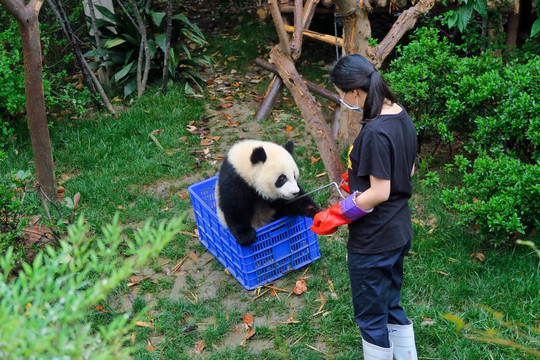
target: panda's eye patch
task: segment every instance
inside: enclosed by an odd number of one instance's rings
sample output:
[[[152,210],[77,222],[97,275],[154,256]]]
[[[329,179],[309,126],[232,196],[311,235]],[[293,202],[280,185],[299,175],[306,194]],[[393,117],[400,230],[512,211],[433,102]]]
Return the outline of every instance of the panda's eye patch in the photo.
[[[279,176],[275,183],[275,186],[278,188],[282,187],[287,181],[287,176],[283,174]]]

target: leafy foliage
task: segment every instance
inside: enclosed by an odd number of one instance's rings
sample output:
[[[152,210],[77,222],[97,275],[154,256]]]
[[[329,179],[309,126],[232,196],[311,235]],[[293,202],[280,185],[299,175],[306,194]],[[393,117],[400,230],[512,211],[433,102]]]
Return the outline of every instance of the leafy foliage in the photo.
[[[23,113],[26,105],[24,69],[22,48],[17,22],[0,7],[0,81],[2,85],[0,89],[0,115],[8,117],[16,117]],[[90,93],[85,89],[78,89],[74,83],[70,81],[65,69],[58,69],[52,70],[45,61],[43,68],[43,83],[46,106],[50,112],[61,111],[81,114],[86,112],[86,106],[91,100]],[[41,40],[44,45],[48,43],[49,39],[45,37]],[[0,148],[2,144],[2,134],[0,130]],[[46,57],[47,46],[44,46],[44,57]]]
[[[129,359],[130,348],[123,345],[127,334],[141,314],[117,316],[109,323],[94,330],[88,319],[89,315],[107,295],[134,271],[146,263],[151,256],[156,256],[182,227],[182,221],[178,219],[160,223],[157,229],[152,229],[148,223],[127,243],[128,253],[133,257],[126,259],[118,256],[119,248],[125,244],[116,218],[111,225],[104,228],[102,238],[91,237],[81,218],[76,225],[69,228],[69,237],[61,242],[58,248],[49,247],[38,254],[32,264],[23,263],[23,268],[16,277],[9,277],[13,267],[13,248],[9,249],[0,260],[0,351],[1,357],[50,359],[55,358]]]
[[[446,142],[454,142],[456,135],[464,145],[461,150],[469,153],[471,161],[461,155],[455,158],[455,165],[463,177],[463,185],[445,191],[444,202],[458,213],[463,224],[476,224],[481,236],[492,241],[493,245],[500,245],[516,235],[540,226],[535,217],[539,209],[534,205],[539,194],[540,172],[539,160],[540,128],[540,56],[528,54],[525,61],[505,65],[502,61],[486,52],[477,56],[465,57],[459,55],[462,47],[452,44],[445,38],[439,39],[437,29],[420,28],[416,31],[410,44],[397,51],[402,55],[392,62],[387,78],[415,121],[419,133],[420,145],[425,136],[436,136]],[[432,183],[435,178],[426,178]]]
[[[480,147],[490,149],[501,149],[506,153],[530,163],[540,162],[540,57],[536,56],[524,63],[516,63],[506,67],[500,75],[504,82],[500,85],[504,87],[505,96],[499,99],[497,108],[491,114],[476,118],[477,130],[474,134],[475,143]]]
[[[107,18],[97,20],[102,48],[89,51],[85,56],[91,58],[102,57],[104,61],[92,63],[92,66],[111,67],[114,74],[112,78],[115,83],[123,86],[125,97],[129,96],[136,88],[137,63],[141,44],[141,37],[140,32],[130,13],[121,10],[114,14],[102,6],[95,6]],[[170,53],[169,71],[172,77],[182,82],[188,92],[193,93],[190,82],[201,87],[204,79],[197,69],[202,64],[210,64],[210,58],[206,56],[198,57],[194,56],[187,43],[189,41],[200,46],[206,43],[206,39],[198,27],[189,21],[185,15],[178,14],[173,17],[173,24]],[[147,35],[151,61],[151,67],[150,78],[160,79],[162,74],[164,51],[166,40],[166,14],[143,8],[141,15],[147,25]],[[88,40],[96,46],[94,38]]]
[[[0,115],[8,114],[13,115],[20,113],[24,109],[25,103],[24,74],[22,48],[20,42],[19,32],[16,23],[4,10],[0,9],[0,19],[3,23],[0,27],[0,82],[3,84],[0,87]]]
[[[25,257],[25,249],[22,240],[24,236],[23,230],[28,223],[28,219],[25,215],[25,210],[23,206],[25,190],[32,180],[28,171],[19,171],[0,183],[0,254],[5,253],[7,249],[11,247],[14,263],[19,263],[21,259]]]
[[[452,142],[454,138],[453,131],[471,133],[476,130],[475,118],[479,116],[487,116],[496,106],[505,93],[499,73],[504,68],[501,60],[487,53],[472,57],[462,57],[458,55],[460,47],[449,42],[447,38],[439,38],[438,29],[420,28],[413,34],[411,43],[404,47],[398,47],[397,51],[400,56],[390,64],[389,74],[385,74],[392,87],[408,110],[420,131],[420,143],[424,136],[437,135],[447,142]]]
[[[478,225],[478,232],[484,239],[488,239],[496,246],[503,244],[511,237],[519,234],[524,235],[526,230],[532,228],[540,228],[540,223],[537,216],[540,210],[540,166],[536,165],[525,164],[517,159],[504,155],[495,156],[484,151],[472,162],[461,156],[456,156],[455,165],[463,175],[463,186],[444,190],[444,202],[459,213],[463,223],[472,223]]]
[[[488,18],[487,7],[487,0],[459,0],[460,7],[456,10],[452,10],[447,13],[448,27],[452,28],[456,25],[460,31],[464,32],[471,18],[475,9],[483,18]]]

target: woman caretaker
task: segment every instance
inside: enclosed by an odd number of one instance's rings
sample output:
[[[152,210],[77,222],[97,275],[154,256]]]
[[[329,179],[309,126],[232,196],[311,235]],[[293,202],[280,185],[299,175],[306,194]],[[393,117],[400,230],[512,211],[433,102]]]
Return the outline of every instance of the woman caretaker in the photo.
[[[396,102],[395,97],[381,75],[365,57],[353,53],[339,59],[330,73],[330,78],[337,90],[344,106],[363,113],[363,126],[349,151],[348,162],[348,179],[351,195],[332,207],[316,214],[311,228],[316,234],[327,235],[335,232],[340,225],[348,224],[349,236],[347,244],[348,254],[348,264],[355,320],[361,330],[364,359],[417,360],[413,323],[406,317],[404,309],[400,305],[400,294],[403,278],[403,261],[411,246],[413,231],[408,201],[412,193],[412,178],[417,150],[417,142],[415,126],[407,112]]]

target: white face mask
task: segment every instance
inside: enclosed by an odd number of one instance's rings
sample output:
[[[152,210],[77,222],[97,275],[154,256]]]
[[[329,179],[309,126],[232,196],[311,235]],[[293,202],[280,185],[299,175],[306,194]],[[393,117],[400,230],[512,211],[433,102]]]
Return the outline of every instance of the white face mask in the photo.
[[[363,112],[363,110],[359,107],[358,102],[358,96],[356,96],[356,106],[353,106],[344,101],[344,97],[346,94],[345,92],[344,95],[340,98],[340,102],[346,107],[349,109],[359,112]]]

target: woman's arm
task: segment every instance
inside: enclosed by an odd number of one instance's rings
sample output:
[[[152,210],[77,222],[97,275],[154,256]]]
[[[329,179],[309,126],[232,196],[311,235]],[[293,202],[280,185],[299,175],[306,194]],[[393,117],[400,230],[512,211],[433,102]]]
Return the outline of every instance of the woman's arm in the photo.
[[[370,176],[370,188],[358,195],[355,200],[356,205],[361,209],[366,210],[371,209],[382,202],[387,201],[390,195],[391,184],[390,180],[377,178],[373,176]]]

